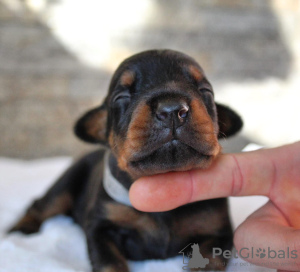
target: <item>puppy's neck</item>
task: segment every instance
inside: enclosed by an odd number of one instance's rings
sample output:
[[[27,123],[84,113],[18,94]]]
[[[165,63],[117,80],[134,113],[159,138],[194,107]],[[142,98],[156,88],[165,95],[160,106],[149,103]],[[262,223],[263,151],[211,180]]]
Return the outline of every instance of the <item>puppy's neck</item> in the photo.
[[[132,180],[129,175],[125,172],[119,169],[116,159],[110,151],[107,151],[105,155],[104,162],[104,175],[103,184],[106,191],[108,195],[116,201],[126,205],[131,206],[129,198],[129,189],[132,183]]]

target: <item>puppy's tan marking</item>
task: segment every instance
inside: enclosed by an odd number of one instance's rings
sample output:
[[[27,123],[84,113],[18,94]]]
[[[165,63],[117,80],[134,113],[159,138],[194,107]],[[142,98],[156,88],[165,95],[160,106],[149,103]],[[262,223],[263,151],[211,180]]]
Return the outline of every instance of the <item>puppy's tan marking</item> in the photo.
[[[182,220],[178,221],[174,221],[173,230],[176,236],[184,237],[188,236],[192,233],[202,235],[214,235],[224,226],[228,223],[228,219],[226,222],[226,217],[224,217],[224,213],[226,216],[226,209],[221,208],[218,210],[216,210],[212,213],[208,211],[202,210],[196,214],[188,215]]]
[[[135,228],[140,231],[143,232],[147,232],[147,233],[152,235],[156,233],[158,231],[158,227],[154,220],[152,220],[150,216],[148,214],[142,213],[131,208],[117,203],[109,203],[105,205],[105,207],[107,214],[107,218],[113,222],[119,225],[124,227]]]
[[[23,232],[28,233],[32,233],[38,231],[39,227],[40,229],[41,222],[38,218],[38,216],[34,213],[29,210],[18,222],[10,231],[17,231],[21,230]]]
[[[49,203],[44,209],[40,210],[35,207],[33,207],[29,208],[25,215],[23,216],[12,230],[19,230],[23,229],[23,230],[27,229],[28,233],[38,231],[39,228],[42,222],[51,217],[58,214],[65,214],[69,211],[70,211],[73,205],[73,200],[70,194],[66,192],[58,196],[52,201],[54,202]]]
[[[197,82],[201,81],[204,77],[201,71],[197,67],[193,65],[189,65],[188,68],[188,70],[191,75]]]
[[[128,271],[127,263],[125,258],[113,242],[107,242],[106,244],[107,250],[109,250],[113,255],[115,259],[113,264],[109,265],[107,265],[101,268],[101,272],[107,272],[124,271]]]
[[[217,256],[213,257],[212,252],[213,252],[213,248],[217,246],[215,245],[218,244],[218,238],[213,238],[208,240],[207,240],[199,245],[201,249],[201,254],[207,258],[209,259],[209,263],[207,265],[202,271],[224,271],[226,270],[226,266],[229,260],[224,258],[221,256]],[[198,270],[193,270],[196,271],[200,271]]]
[[[192,125],[191,126],[195,129],[196,133],[195,135],[200,138],[201,144],[206,145],[207,153],[206,155],[210,155],[214,157],[218,155],[220,152],[220,146],[217,137],[217,133],[215,129],[214,125],[207,111],[205,106],[198,100],[197,99],[193,99],[191,103],[192,115],[191,121]]]
[[[124,86],[131,86],[133,83],[135,79],[135,73],[133,72],[134,71],[128,70],[126,71],[121,75],[120,80],[120,84]]]
[[[41,220],[43,221],[48,218],[58,214],[63,214],[67,212],[72,208],[73,204],[73,200],[70,194],[71,193],[65,192],[60,195],[56,197],[49,207],[44,210],[40,215]]]
[[[112,131],[111,131],[108,138],[110,147],[112,152],[117,159],[118,160],[118,164],[120,164],[121,159],[122,161],[124,150],[124,140],[118,135],[114,135],[116,134]],[[122,167],[121,169],[123,169]]]
[[[122,144],[122,140],[117,143],[121,145],[119,149],[120,152],[118,158],[118,163],[120,168],[125,171],[128,171],[128,163],[132,155],[140,151],[140,150],[147,140],[151,132],[150,128],[152,123],[151,116],[151,111],[150,107],[144,102],[142,102],[133,113],[131,122],[128,129],[128,133],[125,140]],[[116,140],[113,142],[116,143]]]
[[[96,139],[98,139],[104,141],[105,139],[106,129],[107,111],[105,110],[101,110],[91,115],[91,117],[86,121],[85,125],[88,136],[89,135]]]

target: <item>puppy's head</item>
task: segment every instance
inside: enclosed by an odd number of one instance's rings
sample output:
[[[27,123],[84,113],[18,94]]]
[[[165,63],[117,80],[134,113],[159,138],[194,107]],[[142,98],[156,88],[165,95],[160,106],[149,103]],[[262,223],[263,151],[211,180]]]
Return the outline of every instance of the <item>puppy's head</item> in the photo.
[[[194,168],[206,168],[220,152],[218,138],[232,135],[242,128],[242,122],[239,116],[227,107],[215,103],[212,87],[206,78],[202,69],[192,58],[181,53],[169,50],[154,50],[140,53],[125,60],[116,71],[111,81],[108,95],[101,106],[91,110],[79,119],[75,127],[75,134],[84,141],[109,145],[118,162],[119,167],[130,174],[134,179],[141,176],[173,171],[182,171]]]

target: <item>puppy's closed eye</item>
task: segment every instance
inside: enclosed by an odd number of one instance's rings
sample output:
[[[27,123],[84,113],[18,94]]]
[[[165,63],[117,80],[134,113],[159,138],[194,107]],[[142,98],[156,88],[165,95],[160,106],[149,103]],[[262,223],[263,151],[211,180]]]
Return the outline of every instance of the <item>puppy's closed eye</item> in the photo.
[[[113,103],[128,103],[130,101],[131,97],[130,93],[128,92],[130,91],[123,91],[117,94],[113,97]]]

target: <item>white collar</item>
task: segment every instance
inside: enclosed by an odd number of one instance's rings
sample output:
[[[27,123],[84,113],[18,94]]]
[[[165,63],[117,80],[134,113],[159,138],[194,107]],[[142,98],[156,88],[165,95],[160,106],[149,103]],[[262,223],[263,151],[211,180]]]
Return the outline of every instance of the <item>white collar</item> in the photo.
[[[106,192],[111,198],[118,202],[119,202],[128,206],[132,206],[129,199],[129,192],[112,174],[110,170],[109,163],[110,150],[105,153],[104,160],[104,168],[103,185]]]

